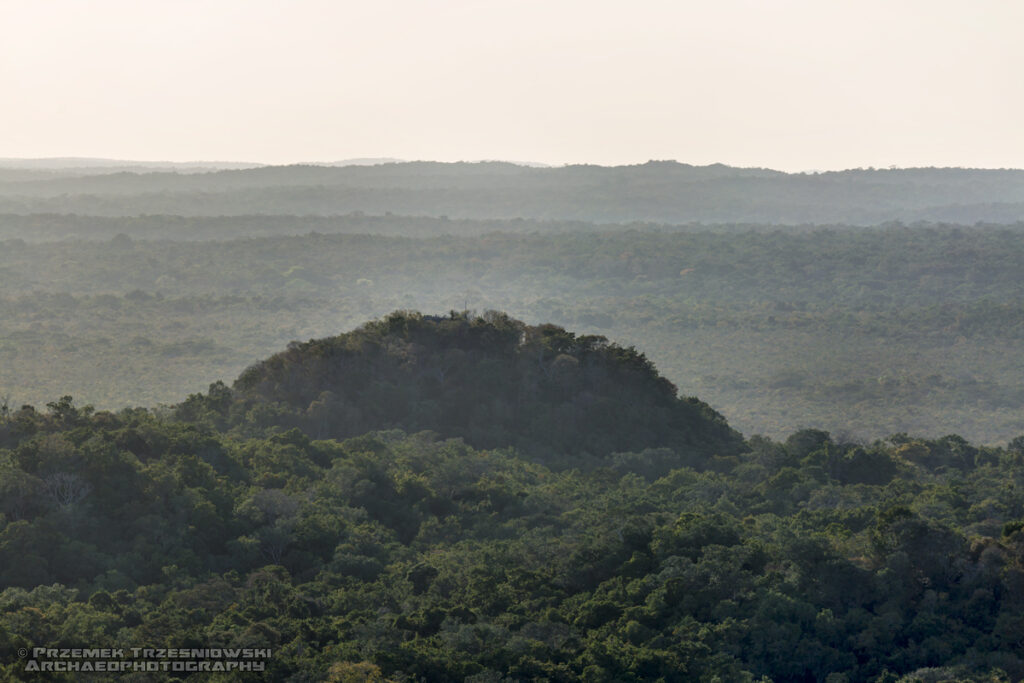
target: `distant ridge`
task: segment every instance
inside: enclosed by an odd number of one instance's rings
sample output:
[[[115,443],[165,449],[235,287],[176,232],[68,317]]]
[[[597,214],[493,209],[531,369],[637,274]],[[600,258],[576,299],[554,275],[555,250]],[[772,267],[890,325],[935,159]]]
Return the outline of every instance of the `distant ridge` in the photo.
[[[0,168],[0,214],[28,214],[232,216],[251,215],[338,216],[350,214],[420,216],[456,219],[526,219],[614,224],[649,223],[656,224],[877,225],[893,222],[1014,223],[1024,220],[1024,171],[948,168],[870,169],[794,174],[763,168],[740,168],[717,164],[702,166],[662,160],[627,166],[582,165],[538,167],[507,162],[409,162],[363,159],[338,162],[224,169],[213,166],[128,168],[115,166],[57,169]]]
[[[392,157],[359,157],[327,161],[304,161],[273,163],[240,161],[204,161],[131,160],[96,157],[48,157],[34,158],[0,157],[0,168],[55,170],[67,169],[114,168],[238,170],[268,167],[317,166],[322,167],[373,166],[391,164],[481,165],[494,163],[541,169],[584,168],[613,170],[643,167],[661,169],[679,168],[731,175],[739,174],[762,173],[778,176],[863,175],[915,172],[945,172],[949,171],[992,172],[1018,171],[1023,169],[1008,167],[991,168],[975,167],[890,167],[886,168],[864,167],[837,169],[813,169],[789,172],[761,166],[733,166],[721,163],[692,164],[675,160],[652,160],[630,164],[605,165],[581,162],[564,164],[492,158],[486,158],[447,162],[422,159],[414,160]]]

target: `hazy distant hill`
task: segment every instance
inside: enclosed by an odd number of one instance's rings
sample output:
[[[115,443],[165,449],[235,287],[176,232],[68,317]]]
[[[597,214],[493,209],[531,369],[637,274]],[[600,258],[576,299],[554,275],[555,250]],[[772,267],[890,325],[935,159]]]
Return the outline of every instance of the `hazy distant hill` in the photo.
[[[88,176],[20,180],[0,178],[0,213],[71,213],[108,216],[150,214],[209,215],[334,215],[355,212],[472,218],[524,218],[602,222],[719,223],[741,222],[785,224],[826,223],[875,224],[889,221],[1012,222],[1024,219],[1024,171],[963,169],[854,170],[816,174],[790,174],[764,169],[739,169],[718,164],[700,167],[668,161],[616,167],[580,166],[537,168],[503,162],[455,163],[415,162],[338,166],[275,166],[188,174],[177,172],[122,172]]]

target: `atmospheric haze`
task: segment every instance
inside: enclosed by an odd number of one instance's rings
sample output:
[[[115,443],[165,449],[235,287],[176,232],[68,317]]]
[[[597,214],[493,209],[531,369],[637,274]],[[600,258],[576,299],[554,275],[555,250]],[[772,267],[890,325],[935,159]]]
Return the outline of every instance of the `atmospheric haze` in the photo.
[[[367,157],[440,160],[499,159],[553,163],[623,164],[662,159],[798,170],[901,166],[1021,167],[1024,156],[1024,130],[1019,126],[1024,102],[1017,72],[1024,50],[1015,34],[1024,21],[1024,5],[993,0],[978,2],[753,0],[616,2],[571,0],[462,0],[365,2],[238,0],[133,2],[120,0],[3,1],[0,5],[0,156],[242,161],[284,163]]]

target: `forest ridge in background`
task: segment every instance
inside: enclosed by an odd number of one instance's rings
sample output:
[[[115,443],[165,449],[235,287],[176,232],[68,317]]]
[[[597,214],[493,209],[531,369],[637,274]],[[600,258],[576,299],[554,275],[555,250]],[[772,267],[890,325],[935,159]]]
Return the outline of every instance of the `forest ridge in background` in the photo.
[[[935,169],[857,170],[812,174],[660,162],[620,167],[579,166],[535,168],[500,162],[230,168],[91,161],[8,162],[0,165],[0,397],[40,406],[66,394],[103,409],[174,402],[279,350],[290,341],[330,336],[393,311],[501,310],[530,324],[553,323],[640,347],[672,382],[718,409],[741,433],[783,437],[808,425],[868,441],[901,432],[933,436],[954,432],[980,443],[1003,443],[1024,432],[1024,360],[1021,355],[1024,172],[1011,170]]]
[[[219,170],[185,165],[179,172],[158,166],[111,165],[73,168],[0,167],[0,213],[52,213],[115,216],[147,214],[201,215],[334,215],[355,212],[470,218],[525,218],[612,223],[631,221],[795,224],[812,223],[876,224],[888,221],[1016,222],[1024,211],[1024,171],[938,168],[867,170],[791,174],[767,169],[734,168],[722,165],[696,166],[670,161],[652,161],[645,164],[615,167],[589,166],[539,167],[500,162],[455,163],[413,162],[339,166],[319,165],[279,166]]]

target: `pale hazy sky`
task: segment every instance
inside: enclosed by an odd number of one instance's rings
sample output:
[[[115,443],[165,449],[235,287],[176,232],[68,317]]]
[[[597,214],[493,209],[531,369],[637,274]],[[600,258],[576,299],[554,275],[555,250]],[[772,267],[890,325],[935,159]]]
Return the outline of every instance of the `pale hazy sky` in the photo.
[[[502,159],[565,163],[625,164],[657,159],[803,170],[896,165],[1024,167],[1024,2],[1017,0],[630,0],[365,0],[0,0],[0,157],[92,156],[147,160],[237,160],[282,163],[368,157],[445,160]]]

